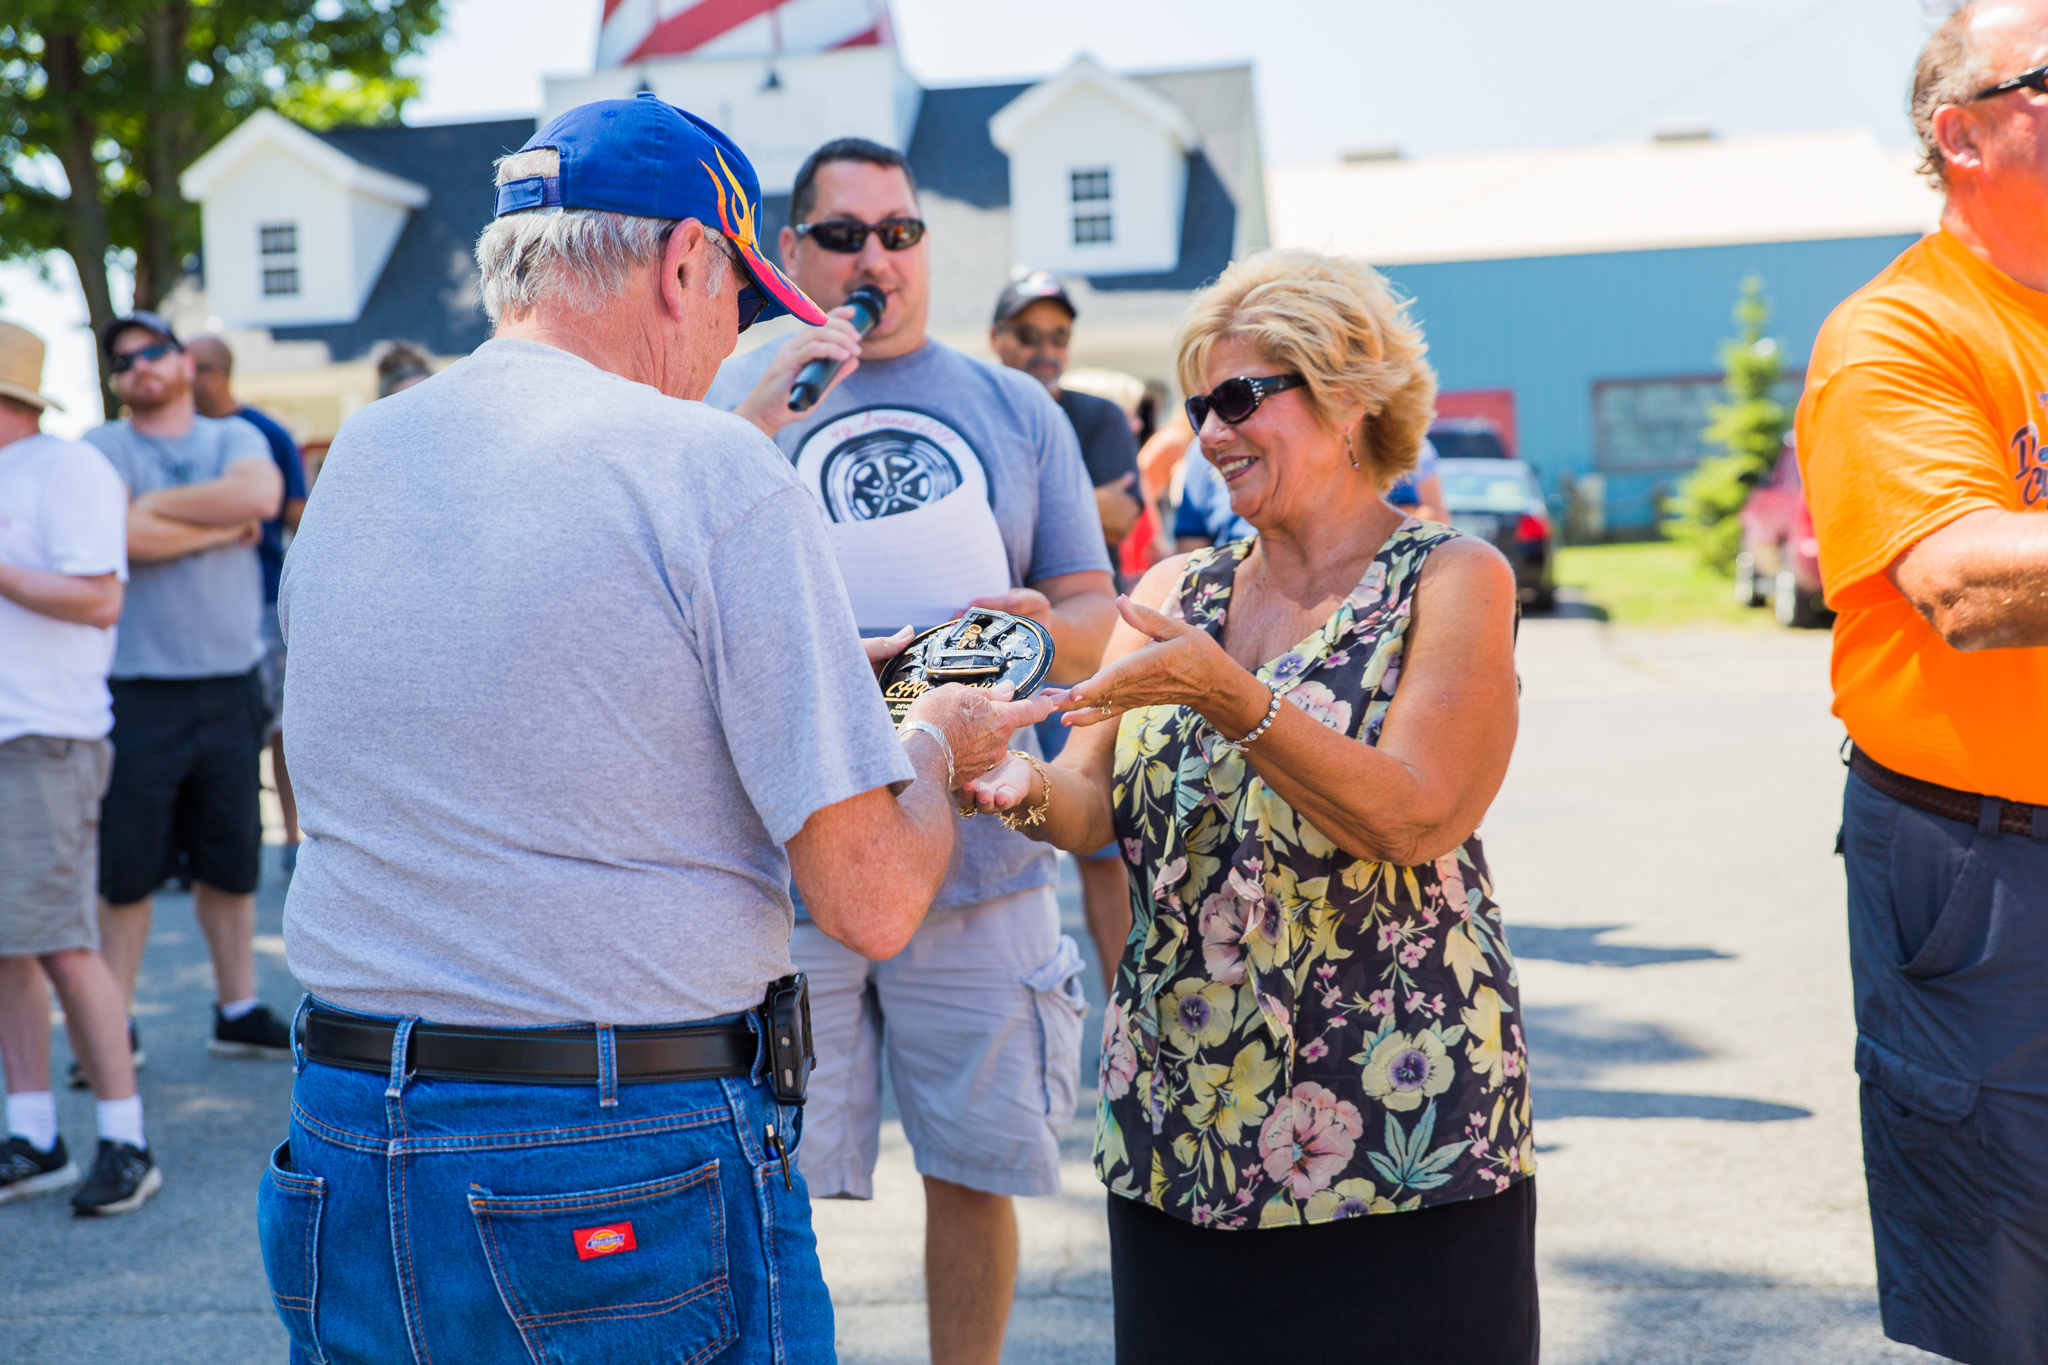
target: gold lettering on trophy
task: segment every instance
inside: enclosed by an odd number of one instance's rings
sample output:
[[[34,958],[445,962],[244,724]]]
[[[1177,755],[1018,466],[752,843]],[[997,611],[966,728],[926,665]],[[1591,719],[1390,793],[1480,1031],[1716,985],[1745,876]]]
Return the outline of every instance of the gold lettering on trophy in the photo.
[[[912,701],[931,689],[931,684],[923,679],[913,678],[902,678],[891,684],[885,691],[885,701]]]

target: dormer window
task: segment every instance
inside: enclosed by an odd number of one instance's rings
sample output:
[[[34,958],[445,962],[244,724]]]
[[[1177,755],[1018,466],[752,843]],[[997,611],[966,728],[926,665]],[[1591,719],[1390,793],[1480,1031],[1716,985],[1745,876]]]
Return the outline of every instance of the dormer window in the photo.
[[[1114,239],[1112,211],[1111,169],[1107,167],[1075,168],[1069,175],[1072,212],[1072,240],[1075,245],[1112,243]]]
[[[300,291],[295,223],[268,223],[259,225],[259,246],[261,277],[261,291],[264,296],[296,296]]]

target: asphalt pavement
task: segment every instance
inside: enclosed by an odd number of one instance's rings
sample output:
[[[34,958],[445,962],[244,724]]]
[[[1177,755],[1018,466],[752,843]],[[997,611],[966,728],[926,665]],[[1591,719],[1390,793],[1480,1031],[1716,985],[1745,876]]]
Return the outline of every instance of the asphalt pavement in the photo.
[[[1523,725],[1511,774],[1483,829],[1520,967],[1536,1097],[1545,1360],[1570,1365],[1935,1360],[1879,1332],[1859,1155],[1841,869],[1832,852],[1841,792],[1840,727],[1828,713],[1826,634],[1756,631],[1629,632],[1588,620],[1536,619],[1522,627]],[[150,1132],[167,1180],[163,1192],[134,1216],[74,1221],[60,1196],[0,1208],[0,1360],[12,1365],[283,1361],[285,1338],[271,1311],[254,1235],[254,1191],[268,1149],[282,1137],[290,1067],[206,1055],[210,971],[187,896],[162,896],[137,1008],[149,1061],[142,1080]],[[925,1359],[921,1192],[899,1126],[888,1124],[873,1203],[821,1202],[815,1217],[848,1365],[905,1365]],[[1020,1202],[1024,1260],[1005,1360],[1021,1365],[1111,1360],[1104,1196],[1087,1166],[1092,1089],[1068,1135],[1061,1195]],[[272,866],[259,899],[259,988],[282,1011],[297,998],[279,938],[283,888]],[[64,1091],[59,1114],[72,1145],[91,1150],[91,1097]],[[1061,896],[1070,931],[1087,951],[1070,873]],[[1101,992],[1091,963],[1090,1062]],[[1459,1286],[1483,1312],[1483,1283]]]

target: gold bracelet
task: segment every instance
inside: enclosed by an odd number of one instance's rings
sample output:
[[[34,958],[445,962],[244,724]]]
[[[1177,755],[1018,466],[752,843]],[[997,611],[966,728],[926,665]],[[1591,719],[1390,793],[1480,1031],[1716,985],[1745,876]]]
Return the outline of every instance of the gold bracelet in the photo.
[[[1037,773],[1044,783],[1044,795],[1040,802],[1024,811],[1003,811],[998,813],[1003,824],[1014,831],[1037,826],[1045,822],[1049,815],[1052,798],[1052,782],[1049,771],[1043,762],[1029,753],[1012,749],[1010,754],[1023,760]]]

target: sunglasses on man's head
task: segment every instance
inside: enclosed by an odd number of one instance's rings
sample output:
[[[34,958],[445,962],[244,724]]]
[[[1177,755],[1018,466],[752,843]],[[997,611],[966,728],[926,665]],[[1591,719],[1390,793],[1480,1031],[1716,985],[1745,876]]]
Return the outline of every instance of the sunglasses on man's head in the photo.
[[[1224,423],[1233,425],[1248,419],[1268,397],[1286,390],[1305,386],[1307,382],[1300,373],[1264,377],[1235,377],[1219,383],[1208,395],[1190,395],[1185,401],[1185,411],[1195,431],[1200,432],[1208,415],[1212,412]]]
[[[906,250],[921,241],[926,229],[925,221],[916,218],[894,217],[871,224],[852,219],[831,220],[796,226],[793,230],[800,238],[807,237],[825,250],[840,254],[855,254],[861,251],[869,234],[876,235],[884,249],[891,252]]]
[[[1971,102],[1979,101],[2021,89],[2030,89],[2040,93],[2048,94],[2048,64],[2029,70],[1999,83],[1986,87],[1969,97]]]
[[[111,358],[110,368],[113,374],[124,374],[139,361],[153,362],[166,355],[179,352],[182,348],[170,342],[160,342],[125,354],[116,355]]]
[[[1035,349],[1045,347],[1064,349],[1070,345],[1072,331],[1068,328],[1044,330],[1028,325],[1012,325],[1007,329],[1018,343],[1027,348]]]

